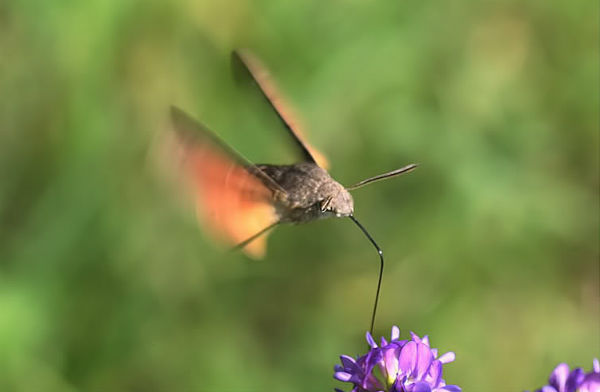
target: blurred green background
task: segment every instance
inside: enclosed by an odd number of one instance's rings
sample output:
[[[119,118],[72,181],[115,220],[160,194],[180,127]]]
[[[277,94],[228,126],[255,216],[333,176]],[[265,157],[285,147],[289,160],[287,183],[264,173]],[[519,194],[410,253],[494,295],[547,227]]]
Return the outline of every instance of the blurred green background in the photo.
[[[1,1],[0,7],[0,391],[326,391],[345,386],[331,378],[338,355],[364,353],[378,266],[376,252],[349,219],[280,227],[270,236],[267,259],[253,262],[240,253],[228,253],[211,242],[198,227],[192,207],[165,174],[158,152],[168,125],[168,106],[175,103],[204,122],[254,162],[279,163],[294,156],[275,119],[236,91],[229,71],[229,53],[235,47],[250,47],[269,68],[308,129],[312,143],[330,157],[332,176],[345,184],[416,161],[422,165],[412,174],[355,191],[356,214],[384,249],[387,258],[376,335],[388,334],[392,325],[430,335],[433,347],[457,353],[457,360],[445,368],[445,379],[470,391],[518,391],[540,387],[558,361],[588,368],[600,351],[599,250],[599,107],[598,2],[592,1],[557,2],[537,1],[300,1],[176,2],[97,0],[82,2]]]

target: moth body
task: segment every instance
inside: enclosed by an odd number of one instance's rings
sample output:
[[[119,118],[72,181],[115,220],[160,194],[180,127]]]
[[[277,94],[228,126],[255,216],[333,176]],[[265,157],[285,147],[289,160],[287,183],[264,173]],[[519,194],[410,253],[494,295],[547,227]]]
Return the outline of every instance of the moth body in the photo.
[[[303,162],[291,165],[271,165],[265,164],[256,166],[286,191],[285,197],[275,197],[274,203],[280,223],[301,223],[331,217],[341,217],[353,215],[353,199],[349,192],[339,183],[332,178],[326,170],[311,162]]]

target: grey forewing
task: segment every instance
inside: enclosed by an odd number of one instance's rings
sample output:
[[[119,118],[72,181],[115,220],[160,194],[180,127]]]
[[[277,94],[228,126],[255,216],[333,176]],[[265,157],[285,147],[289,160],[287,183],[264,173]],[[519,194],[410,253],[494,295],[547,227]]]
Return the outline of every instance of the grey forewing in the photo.
[[[282,222],[303,222],[324,217],[320,209],[320,202],[330,196],[337,194],[342,186],[334,180],[331,177],[327,172],[314,163],[307,162],[290,165],[276,165],[260,164],[256,166],[273,180],[286,191],[287,195],[286,200],[279,203],[276,206]]]
[[[270,106],[278,117],[302,153],[305,161],[316,164],[316,161],[301,137],[299,131],[295,127],[288,116],[283,113],[281,109],[281,102],[277,104],[278,100],[274,85],[268,81],[265,70],[261,70],[256,60],[252,61],[251,54],[237,51],[233,51],[231,55],[231,61],[233,74],[238,83],[251,80],[262,96]]]

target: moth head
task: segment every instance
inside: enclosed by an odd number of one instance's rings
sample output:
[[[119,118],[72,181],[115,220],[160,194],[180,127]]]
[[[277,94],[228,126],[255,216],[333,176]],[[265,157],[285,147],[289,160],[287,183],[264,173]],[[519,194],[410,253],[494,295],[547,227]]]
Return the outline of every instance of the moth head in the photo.
[[[353,214],[353,200],[351,195],[347,190],[342,188],[336,194],[330,195],[323,199],[320,203],[320,209],[323,214],[328,214],[334,215],[338,217],[342,217],[349,216]]]

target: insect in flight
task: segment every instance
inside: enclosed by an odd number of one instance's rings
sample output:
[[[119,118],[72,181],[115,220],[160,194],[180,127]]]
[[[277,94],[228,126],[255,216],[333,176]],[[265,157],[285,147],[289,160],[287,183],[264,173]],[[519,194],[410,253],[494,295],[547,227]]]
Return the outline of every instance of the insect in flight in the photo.
[[[185,168],[196,192],[198,214],[201,221],[215,233],[251,256],[260,258],[265,252],[267,232],[275,226],[284,223],[301,223],[329,217],[349,217],[360,229],[376,249],[380,258],[379,276],[371,320],[370,330],[373,331],[384,265],[383,252],[368,232],[354,216],[354,204],[350,191],[374,182],[396,176],[413,170],[417,165],[413,164],[363,180],[349,187],[345,187],[333,179],[326,170],[327,164],[324,156],[305,141],[303,134],[258,60],[248,52],[234,51],[231,56],[232,70],[236,80],[252,84],[275,112],[301,154],[302,161],[290,165],[252,164],[222,141],[205,126],[176,107],[171,108],[172,121],[182,149]]]

